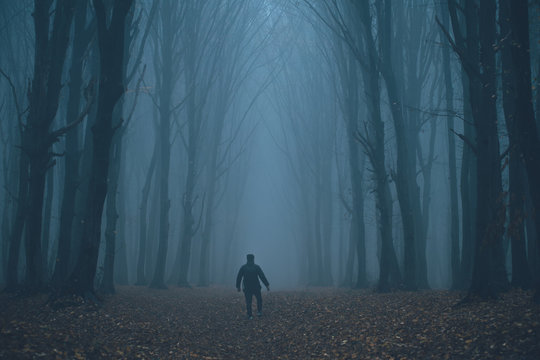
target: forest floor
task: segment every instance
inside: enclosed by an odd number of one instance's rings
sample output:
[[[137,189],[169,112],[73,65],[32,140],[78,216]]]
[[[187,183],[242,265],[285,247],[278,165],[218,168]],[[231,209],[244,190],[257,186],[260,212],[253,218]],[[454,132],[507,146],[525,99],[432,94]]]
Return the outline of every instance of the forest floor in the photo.
[[[507,292],[498,300],[457,305],[463,293],[444,291],[401,292],[385,294],[362,291],[318,288],[301,291],[272,291],[263,293],[264,315],[249,321],[245,315],[243,295],[230,289],[206,288],[155,290],[142,287],[119,287],[116,295],[104,297],[102,306],[82,303],[82,299],[66,299],[60,304],[47,304],[47,295],[23,296],[0,294],[0,358],[14,359],[49,358],[91,359],[96,358],[202,359],[356,359],[424,359],[429,358],[446,359],[540,359],[540,306],[531,303],[531,293],[520,291]]]

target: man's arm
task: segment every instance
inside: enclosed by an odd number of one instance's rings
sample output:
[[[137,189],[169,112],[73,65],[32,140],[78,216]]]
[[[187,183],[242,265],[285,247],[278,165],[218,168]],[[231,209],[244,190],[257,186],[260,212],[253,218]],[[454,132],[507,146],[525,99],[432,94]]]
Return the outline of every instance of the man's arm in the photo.
[[[258,275],[261,280],[266,287],[269,292],[269,283],[264,273],[260,267],[258,267],[257,270]]]
[[[240,290],[240,286],[243,275],[243,271],[244,267],[242,266],[239,271],[236,280],[236,287],[239,292]]]

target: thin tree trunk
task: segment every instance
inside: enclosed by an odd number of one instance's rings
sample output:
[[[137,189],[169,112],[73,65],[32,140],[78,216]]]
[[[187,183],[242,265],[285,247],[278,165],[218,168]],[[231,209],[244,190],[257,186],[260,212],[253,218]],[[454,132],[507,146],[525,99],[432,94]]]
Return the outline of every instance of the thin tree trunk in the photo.
[[[447,126],[449,179],[450,189],[450,236],[451,262],[452,288],[457,289],[461,280],[460,272],[459,235],[459,214],[457,188],[457,176],[456,153],[454,127],[454,118],[453,99],[454,93],[450,60],[450,53],[449,46],[442,46],[442,63],[445,87]],[[445,5],[441,5],[441,13],[442,23],[445,28],[449,28],[449,20],[448,9]]]
[[[52,278],[53,285],[59,285],[66,279],[69,274],[69,268],[72,237],[72,230],[75,213],[75,202],[77,189],[79,185],[79,174],[80,150],[79,139],[80,133],[79,126],[66,133],[65,146],[65,163],[63,193],[60,214],[60,221],[58,237],[58,245],[55,262],[54,272]],[[71,60],[72,61],[69,76],[70,81],[66,114],[68,121],[75,119],[78,115],[80,107],[84,53],[88,46],[89,42],[89,37],[85,30],[87,7],[87,1],[80,1],[76,10],[74,24],[74,36]]]
[[[460,174],[460,192],[462,208],[462,240],[460,270],[459,277],[452,283],[454,288],[462,289],[470,287],[472,272],[472,268],[474,253],[474,242],[476,231],[474,226],[476,215],[473,210],[476,208],[476,200],[473,195],[476,188],[477,171],[476,167],[475,156],[469,144],[464,143],[463,146],[461,173]],[[466,74],[462,72],[462,85],[465,102],[463,106],[464,118],[464,136],[468,139],[473,139],[475,134],[472,117],[472,110],[470,105],[469,96],[470,92],[469,87],[469,81]]]
[[[108,294],[115,294],[115,289],[114,284],[115,256],[117,248],[116,242],[118,230],[117,228],[119,215],[117,209],[117,199],[119,178],[120,156],[122,140],[122,133],[123,129],[119,129],[115,133],[113,137],[111,146],[110,163],[106,203],[105,252],[103,275],[99,288],[101,292]],[[118,122],[120,116],[114,116]],[[115,112],[121,111],[117,108]]]
[[[392,236],[392,202],[385,162],[385,135],[384,124],[381,117],[381,112],[378,62],[376,54],[377,50],[372,31],[372,19],[368,2],[357,2],[357,14],[360,18],[366,47],[367,66],[361,66],[365,92],[368,100],[368,108],[370,116],[370,126],[371,134],[365,134],[371,140],[363,144],[368,154],[374,172],[377,207],[380,222],[381,248],[381,253],[379,261],[379,277],[378,290],[383,292],[401,284],[401,276],[394,248]]]
[[[391,26],[392,19],[391,2],[386,0],[382,3],[379,3],[379,15],[378,20],[380,27],[381,34],[379,38],[381,46],[381,73],[386,85],[394,125],[397,148],[397,169],[395,182],[398,196],[402,221],[404,241],[404,284],[407,289],[414,290],[417,288],[416,279],[415,220],[413,215],[412,198],[411,190],[415,182],[413,174],[414,169],[410,169],[407,163],[410,155],[410,149],[407,143],[405,118],[404,120],[401,101],[397,87],[397,82],[391,61],[392,57],[391,48],[392,27]]]
[[[18,268],[21,242],[25,223],[26,221],[26,214],[28,187],[28,158],[22,151],[19,160],[19,184],[15,215],[13,224],[11,230],[9,241],[9,251],[7,269],[6,286],[6,290],[15,290],[18,285]]]
[[[149,220],[147,216],[148,202],[152,181],[153,175],[155,171],[157,161],[158,149],[158,142],[156,141],[150,162],[149,168],[146,174],[145,182],[142,191],[141,203],[139,211],[139,241],[137,261],[137,278],[135,285],[143,286],[147,284],[146,270],[148,267],[146,261],[147,249],[147,240],[148,228],[147,224]]]
[[[50,234],[52,215],[52,210],[54,191],[54,172],[52,168],[48,173],[46,180],[46,193],[44,209],[43,213],[43,217],[42,252],[42,268],[44,273],[44,277],[48,278],[49,274],[48,257],[50,245]]]

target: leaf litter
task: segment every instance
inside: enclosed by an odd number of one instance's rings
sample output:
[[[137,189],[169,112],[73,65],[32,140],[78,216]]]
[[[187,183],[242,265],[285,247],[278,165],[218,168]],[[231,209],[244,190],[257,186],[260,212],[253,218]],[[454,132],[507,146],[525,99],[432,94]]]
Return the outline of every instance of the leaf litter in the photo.
[[[104,297],[103,306],[86,303],[80,298],[67,299],[62,303],[48,303],[45,294],[24,297],[7,294],[0,294],[0,358],[34,359],[141,358],[178,359],[341,359],[540,359],[540,306],[531,302],[531,293],[517,290],[504,294],[497,300],[456,305],[464,297],[463,293],[451,291],[398,292],[381,294],[366,290],[351,290],[320,288],[292,291],[263,292],[264,312],[262,318],[246,319],[243,295],[232,290],[217,287],[188,289],[172,287],[168,290],[157,290],[140,287],[119,287],[116,295]]]

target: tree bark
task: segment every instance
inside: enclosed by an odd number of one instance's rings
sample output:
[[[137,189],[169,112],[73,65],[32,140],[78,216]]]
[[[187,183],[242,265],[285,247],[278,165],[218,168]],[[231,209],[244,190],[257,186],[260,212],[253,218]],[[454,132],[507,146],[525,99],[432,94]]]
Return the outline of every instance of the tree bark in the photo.
[[[514,66],[515,86],[515,124],[519,147],[524,160],[533,207],[535,212],[534,219],[536,231],[540,231],[540,218],[538,214],[540,207],[540,190],[537,186],[540,182],[540,141],[534,113],[531,86],[531,69],[529,33],[528,1],[524,0],[509,1],[510,6],[511,50],[512,62]],[[540,281],[534,297],[535,301],[540,302]],[[537,232],[536,237],[538,247],[540,247],[540,237]]]
[[[58,239],[58,245],[52,282],[55,286],[61,284],[69,275],[69,267],[73,222],[75,214],[75,204],[76,194],[79,184],[80,143],[79,145],[80,129],[76,127],[67,133],[65,139],[65,165],[63,193],[60,214],[60,221]],[[71,58],[71,66],[69,74],[69,88],[66,112],[66,119],[73,121],[78,116],[80,107],[84,54],[89,45],[90,38],[89,33],[85,28],[87,9],[87,1],[79,1],[75,11],[74,28],[74,37]]]
[[[142,191],[141,205],[139,211],[139,242],[137,260],[136,285],[142,286],[147,284],[147,277],[146,270],[148,267],[146,262],[147,250],[146,252],[147,244],[147,240],[148,228],[147,224],[149,220],[147,216],[148,202],[152,181],[156,167],[158,151],[158,142],[156,141],[150,162],[149,168],[146,174],[145,182]]]
[[[102,0],[94,0],[98,29],[98,39],[100,51],[100,71],[98,103],[96,121],[92,129],[93,133],[93,155],[89,183],[88,194],[85,206],[85,221],[81,238],[81,247],[75,268],[68,281],[68,291],[88,296],[94,293],[94,283],[100,242],[101,228],[101,220],[107,189],[110,149],[113,135],[115,130],[112,123],[114,107],[124,92],[123,74],[126,18],[134,0],[115,0],[109,25],[107,25],[107,14]]]
[[[442,47],[442,68],[444,77],[445,89],[446,111],[447,120],[448,158],[449,183],[450,187],[450,240],[451,262],[452,288],[457,289],[461,280],[460,271],[460,254],[459,215],[457,185],[457,176],[456,153],[454,126],[454,92],[450,59],[450,50],[448,45]],[[448,8],[441,4],[440,11],[443,26],[448,29],[449,27],[449,21]]]
[[[365,65],[361,66],[365,92],[370,116],[370,134],[365,134],[366,139],[362,143],[372,165],[374,173],[377,208],[379,219],[381,239],[381,252],[379,262],[379,281],[377,287],[378,291],[384,292],[401,285],[401,276],[394,248],[392,234],[392,202],[385,162],[385,130],[381,115],[379,77],[380,73],[377,64],[377,51],[372,31],[372,19],[368,3],[363,1],[354,3],[360,22],[362,35],[365,42],[367,60]],[[357,59],[362,65],[363,59],[359,59],[357,54]]]
[[[35,30],[35,49],[34,72],[29,98],[29,110],[26,125],[23,131],[27,141],[23,145],[23,150],[28,158],[28,192],[26,212],[25,244],[26,256],[26,286],[33,291],[41,288],[44,278],[42,259],[42,216],[46,173],[52,165],[52,144],[58,139],[50,133],[50,127],[55,116],[58,108],[64,62],[69,41],[71,22],[74,11],[75,3],[68,1],[57,1],[51,26],[51,16],[50,7],[53,2],[36,0],[33,14]]]
[[[392,29],[391,25],[392,19],[391,4],[391,0],[384,0],[384,2],[378,1],[378,7],[379,13],[378,20],[380,35],[379,34],[381,53],[381,73],[386,85],[395,132],[397,147],[397,167],[395,183],[399,201],[404,237],[404,274],[403,279],[405,287],[410,290],[417,290],[416,277],[416,255],[415,222],[412,205],[412,197],[411,190],[415,185],[415,180],[407,163],[410,156],[410,151],[406,137],[407,131],[402,109],[402,105],[397,86],[397,80],[392,65],[391,39],[392,35]]]
[[[512,285],[526,289],[531,285],[531,277],[527,261],[524,226],[524,197],[522,176],[524,175],[521,155],[519,149],[519,138],[516,130],[515,117],[515,72],[511,51],[511,37],[506,38],[506,34],[511,34],[511,27],[510,2],[506,0],[499,0],[499,22],[501,29],[501,55],[503,71],[501,72],[504,116],[509,138],[509,219],[508,234],[510,238],[512,259]]]

